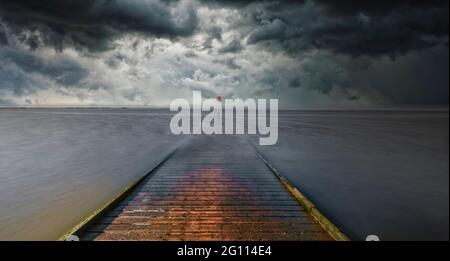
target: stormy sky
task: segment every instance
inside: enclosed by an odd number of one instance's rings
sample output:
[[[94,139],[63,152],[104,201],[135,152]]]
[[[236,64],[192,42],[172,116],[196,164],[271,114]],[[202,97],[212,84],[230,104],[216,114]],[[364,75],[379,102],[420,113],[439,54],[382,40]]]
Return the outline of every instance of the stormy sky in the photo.
[[[68,106],[122,107],[167,106],[173,99],[181,97],[190,98],[193,90],[201,90],[206,97],[218,96],[241,98],[278,98],[281,108],[349,107],[362,108],[370,107],[421,106],[448,107],[449,90],[448,1],[440,0],[423,1],[413,0],[385,1],[337,1],[315,0],[292,1],[112,0],[0,0],[0,107],[19,106],[53,107]]]

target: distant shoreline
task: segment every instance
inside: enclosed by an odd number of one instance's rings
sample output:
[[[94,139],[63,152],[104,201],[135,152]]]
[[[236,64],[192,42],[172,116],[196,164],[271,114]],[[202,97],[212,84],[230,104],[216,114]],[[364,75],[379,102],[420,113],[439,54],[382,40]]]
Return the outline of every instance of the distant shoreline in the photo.
[[[450,112],[448,107],[426,107],[406,108],[400,107],[396,108],[392,107],[388,107],[386,108],[310,108],[288,109],[280,109],[280,111],[291,112],[427,112],[446,113]],[[154,110],[169,111],[168,107],[127,107],[0,107],[0,110],[141,110],[139,111],[148,110]]]

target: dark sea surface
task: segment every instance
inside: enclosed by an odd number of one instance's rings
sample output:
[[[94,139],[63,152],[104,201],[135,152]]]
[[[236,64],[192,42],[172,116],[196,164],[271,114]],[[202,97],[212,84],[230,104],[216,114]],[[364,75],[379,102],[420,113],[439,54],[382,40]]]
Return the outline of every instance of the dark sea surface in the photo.
[[[327,216],[352,239],[364,240],[367,235],[377,235],[382,240],[449,240],[449,111],[281,111],[279,121],[279,138],[276,146],[259,146],[257,136],[244,136],[250,141]],[[170,151],[182,142],[189,142],[190,135],[175,136],[170,132],[169,125],[172,114],[164,110],[96,109],[0,109],[0,240],[57,239],[88,215],[141,176]]]

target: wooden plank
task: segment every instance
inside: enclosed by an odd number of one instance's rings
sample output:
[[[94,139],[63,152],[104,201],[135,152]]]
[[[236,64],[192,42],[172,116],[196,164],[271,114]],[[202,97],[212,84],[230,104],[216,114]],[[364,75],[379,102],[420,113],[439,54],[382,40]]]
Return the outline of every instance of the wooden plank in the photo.
[[[177,151],[169,160],[144,181],[131,193],[108,212],[87,228],[79,235],[82,240],[332,240],[328,233],[311,217],[293,196],[283,186],[259,157],[253,148],[244,140],[235,136],[200,136]]]

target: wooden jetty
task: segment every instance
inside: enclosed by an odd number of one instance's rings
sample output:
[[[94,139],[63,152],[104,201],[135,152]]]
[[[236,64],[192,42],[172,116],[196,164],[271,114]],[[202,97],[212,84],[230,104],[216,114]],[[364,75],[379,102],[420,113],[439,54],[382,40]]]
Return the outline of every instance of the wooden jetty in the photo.
[[[256,150],[244,139],[236,136],[203,136],[179,148],[175,153],[128,192],[80,228],[74,233],[82,240],[332,240],[341,238],[327,228],[327,224],[312,216],[292,191],[286,188],[280,180],[260,157]]]

